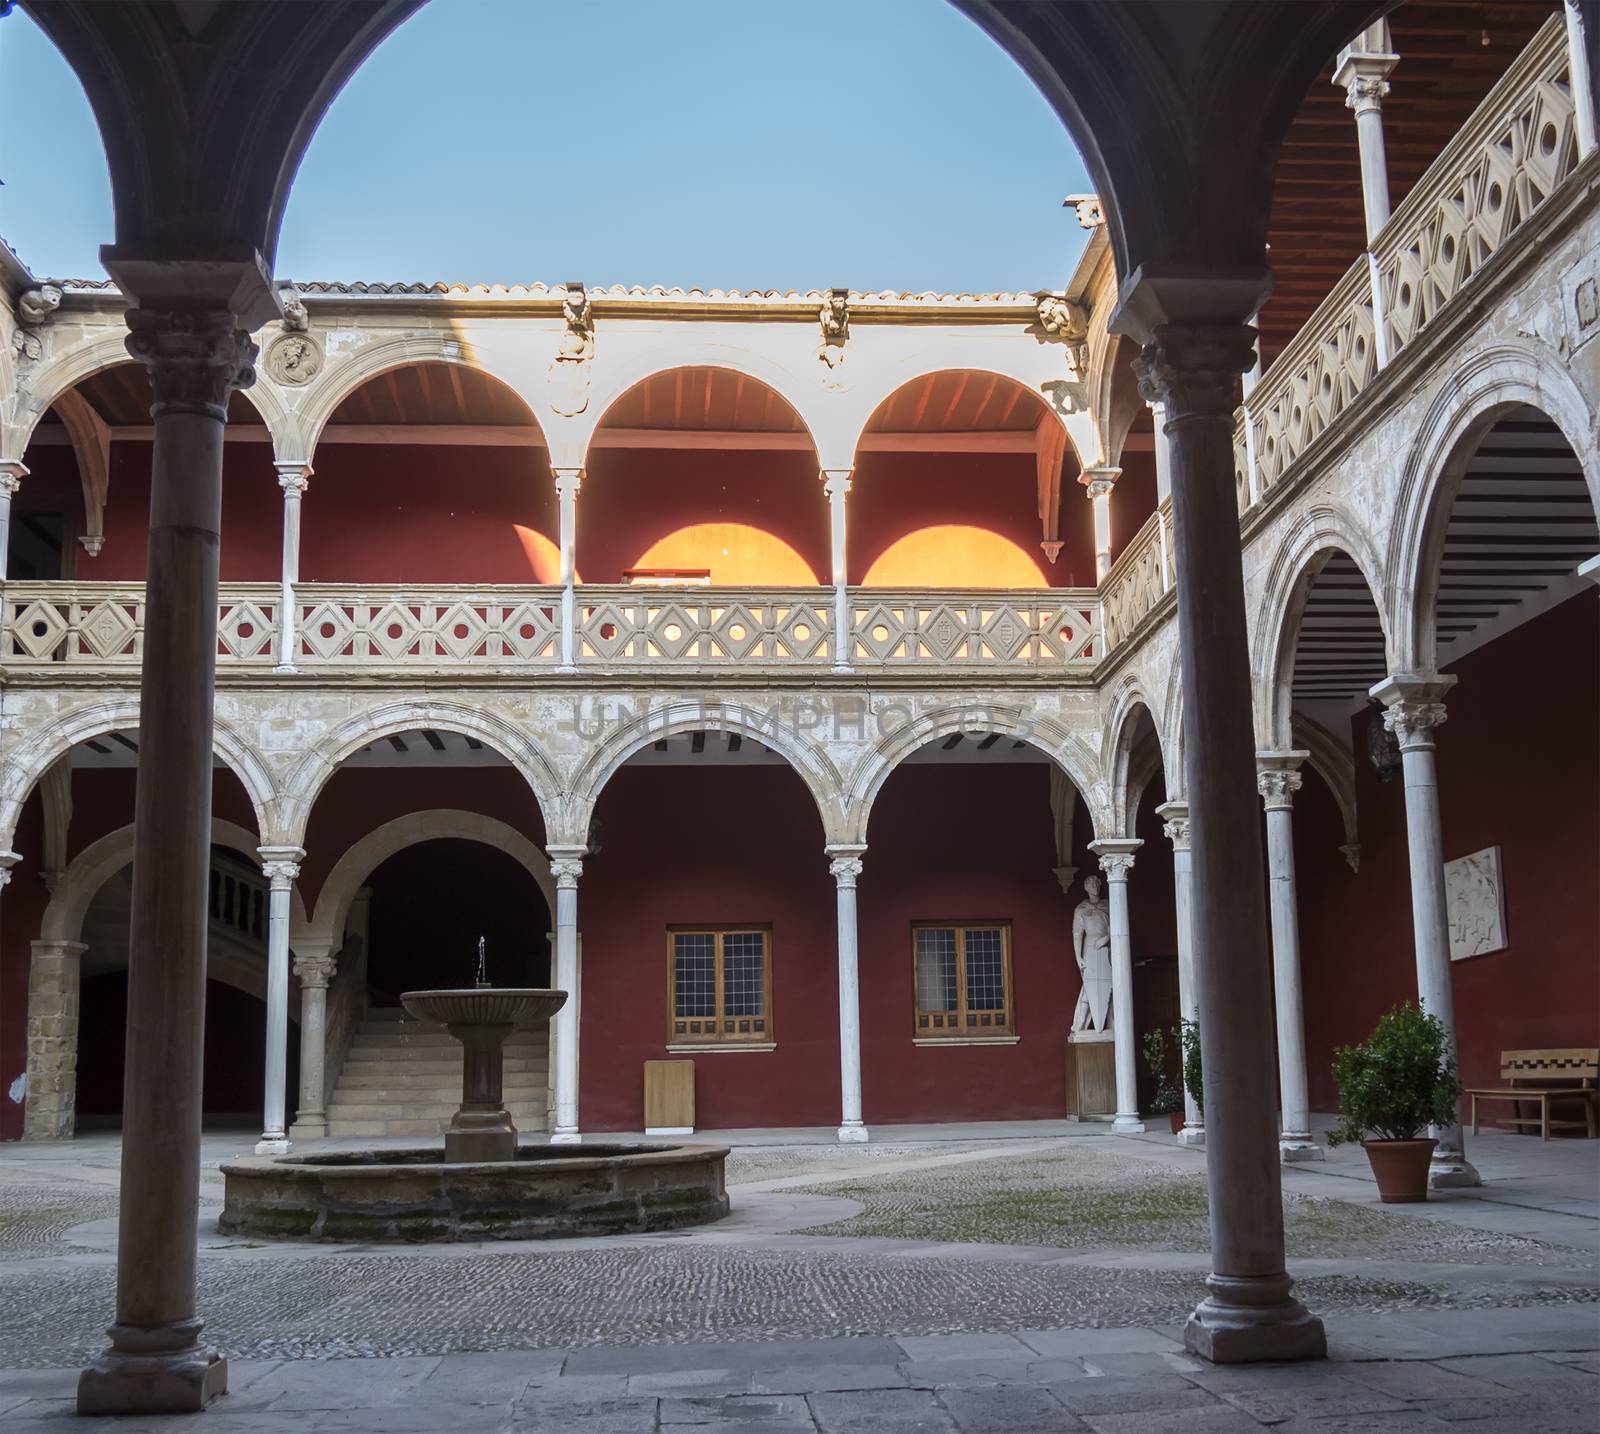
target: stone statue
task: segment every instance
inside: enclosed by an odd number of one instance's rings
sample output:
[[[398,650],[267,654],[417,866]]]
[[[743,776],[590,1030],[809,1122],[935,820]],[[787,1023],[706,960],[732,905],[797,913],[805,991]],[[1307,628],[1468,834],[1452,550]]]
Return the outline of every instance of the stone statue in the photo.
[[[17,299],[17,319],[23,326],[33,327],[42,324],[62,304],[63,292],[58,286],[46,283],[37,288],[24,291]]]
[[[283,329],[288,332],[308,332],[310,325],[309,315],[302,297],[298,291],[292,287],[286,287],[280,291],[283,312],[281,322]]]
[[[1085,898],[1074,911],[1072,933],[1074,955],[1082,977],[1082,986],[1074,1014],[1072,1028],[1074,1032],[1109,1030],[1112,981],[1109,905],[1103,894],[1103,883],[1098,875],[1090,874],[1084,881]]]
[[[590,391],[590,369],[595,350],[594,319],[591,302],[584,285],[569,282],[562,310],[565,327],[558,341],[557,352],[550,366],[550,402],[554,411],[565,416],[575,416],[587,408]]]
[[[818,352],[819,361],[832,373],[844,363],[845,345],[849,335],[848,290],[835,288],[830,293],[819,313],[819,321],[822,339]],[[841,386],[837,378],[824,381],[831,387]]]

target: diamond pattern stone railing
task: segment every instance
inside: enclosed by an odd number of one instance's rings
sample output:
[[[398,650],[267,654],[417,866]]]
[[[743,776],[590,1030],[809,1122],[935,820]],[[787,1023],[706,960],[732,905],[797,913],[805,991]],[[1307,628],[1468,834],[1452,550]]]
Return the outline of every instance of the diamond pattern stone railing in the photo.
[[[792,590],[741,588],[642,588],[585,585],[578,588],[577,662],[625,664],[644,663],[718,667],[736,663],[825,666],[833,661],[829,590],[820,588]]]
[[[1267,370],[1236,416],[1235,467],[1241,513],[1268,494],[1295,461],[1379,375],[1372,274],[1375,266],[1387,363],[1427,327],[1577,165],[1576,125],[1563,20],[1554,14],[1403,201],[1374,240],[1372,255],[1362,255]]]
[[[1175,577],[1170,500],[1166,500],[1147,520],[1113,565],[1103,586],[1105,635],[1108,649],[1126,643],[1172,587]]]
[[[560,590],[554,587],[430,588],[424,597],[408,588],[306,584],[296,590],[295,669],[307,672],[408,670],[553,671],[559,662]],[[711,671],[753,666],[825,670],[834,664],[832,589],[640,589],[635,587],[579,586],[576,629],[578,670],[670,667]],[[1001,592],[854,589],[852,594],[854,666],[955,670],[999,666],[1093,667],[1106,651],[1099,596],[1092,590]],[[6,583],[0,610],[0,668],[136,672],[142,655],[145,593],[138,584],[61,582]],[[219,604],[218,668],[272,669],[276,662],[280,590],[270,586],[225,584]]]
[[[1093,589],[979,594],[968,591],[854,589],[851,593],[852,650],[847,658],[853,668],[881,667],[934,669],[1003,664],[1093,668],[1105,653],[1099,596]]]

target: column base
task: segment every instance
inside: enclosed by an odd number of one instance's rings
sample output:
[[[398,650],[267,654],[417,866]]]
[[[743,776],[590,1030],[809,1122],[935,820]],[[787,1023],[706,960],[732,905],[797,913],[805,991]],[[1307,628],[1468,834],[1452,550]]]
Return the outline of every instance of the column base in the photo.
[[[1113,1120],[1113,1129],[1115,1133],[1126,1134],[1133,1134],[1144,1133],[1146,1128],[1141,1119],[1136,1115],[1118,1113]]]
[[[548,1138],[551,1145],[580,1144],[582,1138],[580,1132],[576,1129],[567,1129],[559,1128]]]
[[[1481,1186],[1483,1182],[1478,1171],[1462,1154],[1455,1152],[1436,1152],[1430,1162],[1428,1183],[1430,1189],[1473,1188]]]
[[[575,665],[565,664],[558,664],[554,669],[555,674],[563,676],[569,676],[576,675],[578,670]]]
[[[1205,1144],[1205,1133],[1203,1125],[1195,1124],[1187,1124],[1178,1133],[1177,1140],[1180,1145],[1198,1148],[1203,1148]]]
[[[289,1129],[290,1142],[327,1139],[327,1123],[323,1118],[296,1120]]]
[[[1283,1134],[1279,1140],[1280,1161],[1284,1164],[1288,1164],[1325,1161],[1326,1155],[1325,1148],[1306,1134]]]
[[[280,1155],[289,1154],[291,1147],[290,1141],[286,1137],[279,1135],[273,1136],[263,1135],[257,1142],[254,1148],[255,1155]]]
[[[202,1412],[212,1400],[227,1393],[227,1362],[218,1352],[195,1347],[184,1351],[129,1355],[109,1350],[81,1373],[77,1393],[77,1413],[81,1416],[136,1414],[173,1414]]]
[[[1206,1281],[1213,1293],[1199,1304],[1184,1327],[1184,1347],[1201,1358],[1220,1364],[1321,1359],[1327,1358],[1327,1340],[1322,1322],[1289,1294],[1293,1282],[1287,1274],[1256,1277],[1224,1276],[1213,1273]]]
[[[837,1140],[842,1143],[867,1143],[869,1139],[869,1132],[862,1122],[857,1121],[841,1124],[837,1131]]]
[[[273,671],[275,675],[280,674],[285,674],[292,675],[297,673],[298,669],[292,664],[279,664],[274,666]]]

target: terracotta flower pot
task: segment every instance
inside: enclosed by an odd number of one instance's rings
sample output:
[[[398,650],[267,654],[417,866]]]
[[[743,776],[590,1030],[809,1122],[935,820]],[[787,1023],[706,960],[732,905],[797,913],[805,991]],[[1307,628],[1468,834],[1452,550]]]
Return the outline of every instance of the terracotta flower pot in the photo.
[[[1183,1111],[1169,1113],[1170,1128],[1172,1134],[1176,1135],[1180,1133],[1184,1127],[1185,1121],[1185,1115]]]
[[[1437,1142],[1432,1139],[1398,1140],[1372,1139],[1361,1142],[1369,1158],[1382,1203],[1415,1203],[1427,1200],[1430,1159]]]

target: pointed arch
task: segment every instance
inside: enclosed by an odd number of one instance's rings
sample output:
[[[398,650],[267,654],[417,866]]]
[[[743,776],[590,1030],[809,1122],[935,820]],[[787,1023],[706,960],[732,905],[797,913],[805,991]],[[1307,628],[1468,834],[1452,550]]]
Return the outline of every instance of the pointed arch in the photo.
[[[1600,515],[1600,431],[1594,410],[1572,376],[1571,366],[1545,346],[1530,340],[1496,344],[1456,361],[1431,402],[1406,456],[1386,557],[1396,610],[1391,642],[1394,670],[1433,672],[1437,665],[1436,604],[1439,567],[1446,527],[1466,470],[1481,440],[1496,423],[1517,407],[1533,408],[1557,427],[1582,470],[1593,509]]]
[[[1308,509],[1289,527],[1278,544],[1256,612],[1252,648],[1252,664],[1256,685],[1253,703],[1257,742],[1260,749],[1281,750],[1291,747],[1290,717],[1294,664],[1304,613],[1311,589],[1327,560],[1337,552],[1346,555],[1359,569],[1376,608],[1383,631],[1387,664],[1395,671],[1394,617],[1385,599],[1390,589],[1384,582],[1382,558],[1362,528],[1344,508],[1324,502]]]
[[[54,721],[32,735],[8,754],[4,774],[0,779],[0,834],[13,832],[24,802],[46,770],[76,745],[113,731],[139,727],[139,698],[123,697],[82,708]],[[242,783],[253,806],[262,841],[272,830],[277,801],[275,785],[260,755],[219,716],[213,720],[213,750]]]
[[[301,759],[286,782],[281,800],[284,844],[302,845],[312,807],[328,781],[350,756],[371,743],[406,731],[441,730],[475,738],[502,755],[526,781],[538,803],[547,833],[553,830],[560,807],[561,781],[550,758],[533,738],[512,723],[484,709],[443,701],[401,700],[361,712],[323,734]]]
[[[560,844],[582,845],[586,842],[590,819],[599,795],[616,771],[632,756],[654,742],[697,731],[734,733],[753,741],[782,757],[805,783],[816,804],[827,844],[841,842],[843,780],[826,751],[805,738],[798,724],[773,709],[761,712],[738,703],[697,700],[675,700],[646,710],[617,725],[579,767],[563,803]]]
[[[1051,718],[1014,707],[959,701],[922,713],[912,720],[887,731],[858,763],[844,791],[842,835],[834,839],[846,844],[865,844],[872,808],[887,778],[910,754],[934,741],[954,734],[992,733],[1026,742],[1051,760],[1074,785],[1088,809],[1096,836],[1112,835],[1115,823],[1102,770],[1080,736]]]

